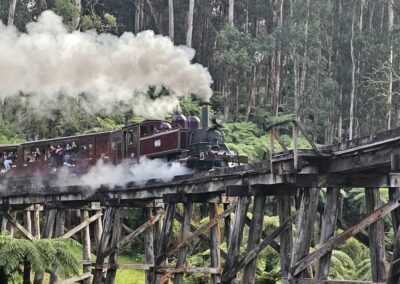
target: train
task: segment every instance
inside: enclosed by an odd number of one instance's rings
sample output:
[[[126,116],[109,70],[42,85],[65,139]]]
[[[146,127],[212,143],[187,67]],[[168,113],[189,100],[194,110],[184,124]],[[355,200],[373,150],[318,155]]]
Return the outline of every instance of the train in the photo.
[[[139,123],[128,125],[118,130],[41,140],[11,145],[0,145],[1,163],[0,180],[7,178],[24,178],[38,175],[44,176],[53,174],[63,168],[67,168],[71,174],[84,174],[100,161],[115,165],[123,163],[139,163],[142,157],[163,159],[167,162],[178,162],[187,167],[196,171],[202,171],[246,163],[248,158],[236,154],[229,150],[225,143],[220,124],[214,119],[210,127],[209,106],[206,102],[202,107],[202,119],[196,116],[185,117],[181,112],[175,111],[171,122],[160,120],[145,120]]]

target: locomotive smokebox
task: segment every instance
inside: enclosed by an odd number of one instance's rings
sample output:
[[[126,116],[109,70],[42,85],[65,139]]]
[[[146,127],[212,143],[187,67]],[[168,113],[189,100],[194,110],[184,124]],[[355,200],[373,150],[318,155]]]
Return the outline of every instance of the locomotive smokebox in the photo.
[[[210,125],[210,103],[208,102],[203,102],[201,103],[202,109],[202,119],[201,117],[202,127],[204,129],[208,129]]]

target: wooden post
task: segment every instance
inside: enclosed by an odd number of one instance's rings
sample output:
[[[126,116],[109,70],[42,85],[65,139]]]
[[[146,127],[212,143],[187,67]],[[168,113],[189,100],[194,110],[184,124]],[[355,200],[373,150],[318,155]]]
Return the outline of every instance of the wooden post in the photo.
[[[111,248],[115,247],[119,241],[121,236],[123,216],[123,208],[119,207],[115,210],[114,220],[113,223],[113,227],[112,231],[113,231],[111,240],[110,245]],[[117,265],[118,254],[118,250],[113,250],[109,257],[109,264],[110,264],[112,268],[108,269],[105,284],[114,284],[115,279],[117,270],[115,267],[116,263]]]
[[[50,209],[46,211],[45,218],[45,223],[43,228],[42,237],[43,238],[51,238],[53,234],[53,232],[55,221],[57,210],[55,209]]]
[[[3,215],[2,218],[1,228],[1,232],[5,232],[7,229],[7,222],[8,222],[6,217]]]
[[[253,216],[252,218],[249,231],[247,248],[247,252],[250,252],[254,248],[255,248],[260,241],[262,235],[264,215],[265,209],[266,196],[258,196],[254,198]],[[246,265],[244,269],[243,283],[254,283],[255,281],[256,270],[257,266],[256,265],[257,257],[256,257]]]
[[[232,229],[230,233],[230,237],[228,251],[228,257],[225,262],[223,270],[223,274],[227,272],[235,265],[239,258],[240,248],[245,222],[248,207],[249,203],[249,198],[246,196],[242,197],[239,197],[238,200],[235,212],[234,221]]]
[[[95,249],[96,253],[97,251],[97,249],[100,243],[101,238],[103,230],[102,218],[98,218],[95,222],[94,229]],[[95,210],[96,214],[101,213],[102,213],[102,210]]]
[[[317,210],[319,194],[319,188],[305,188],[302,195],[298,219],[297,224],[297,228],[292,251],[291,265],[290,272],[287,278],[291,279],[295,278],[293,274],[292,268],[296,263],[299,260],[305,256],[308,255],[311,243],[313,228]],[[304,278],[303,275],[302,276],[301,273],[295,277]]]
[[[388,275],[387,284],[396,284],[399,282],[400,276],[400,264],[399,266],[400,260],[400,231],[398,228],[397,233],[397,234],[394,240],[394,246],[392,259]]]
[[[368,227],[369,241],[371,263],[372,277],[372,282],[384,282],[386,278],[385,264],[386,262],[385,248],[385,244],[384,225],[383,220],[378,220],[376,223],[372,224]],[[379,188],[365,188],[366,207],[367,215],[372,213],[379,208],[382,204],[380,196]]]
[[[65,209],[59,209],[57,210],[56,211],[56,220],[55,225],[54,232],[53,236],[56,238],[61,236],[64,234],[65,226]],[[50,276],[50,284],[54,284],[58,283],[58,277],[56,273],[52,273]]]
[[[31,264],[29,261],[25,260],[24,262],[23,275],[23,284],[29,284],[31,283],[30,279],[31,275]],[[30,233],[32,232],[31,213],[29,210],[25,210],[24,213],[24,228]]]
[[[396,209],[392,211],[392,222],[394,233],[396,234],[398,229],[400,225],[400,210],[398,209]],[[400,188],[389,188],[389,200],[391,201],[396,200],[400,198]]]
[[[229,240],[231,229],[231,215],[229,215],[225,218],[224,219],[224,236],[227,246],[229,246]],[[227,206],[230,204],[225,204],[223,205],[224,211],[229,207]]]
[[[221,266],[220,243],[220,228],[218,223],[210,229],[210,249],[211,267],[216,268],[220,268]],[[210,220],[214,218],[221,213],[219,207],[217,203],[211,203],[210,206],[209,210],[210,214]],[[217,274],[212,274],[211,277],[211,282],[212,284],[216,284],[221,283],[221,275]]]
[[[192,217],[193,207],[193,203],[184,203],[184,214],[183,212],[184,222],[182,223],[181,230],[181,241],[185,239],[185,238],[190,232],[190,225]],[[185,246],[178,251],[176,266],[177,268],[181,267],[185,265],[188,246]],[[176,273],[174,277],[174,283],[177,284],[182,284],[183,282],[184,274],[182,273]]]
[[[166,213],[164,222],[161,234],[158,242],[157,251],[157,256],[155,260],[155,267],[161,266],[165,263],[166,255],[169,243],[175,213],[176,203],[167,203],[166,208]],[[157,273],[157,269],[154,269],[153,283],[156,284],[160,283],[162,275]]]
[[[144,234],[144,248],[145,264],[154,264],[154,239],[153,226],[152,226],[146,230],[143,234]],[[151,284],[152,282],[153,273],[151,271],[147,270],[146,269],[145,275],[146,273],[145,282],[147,284]],[[153,217],[152,210],[152,208],[144,208],[143,210],[145,218],[145,219],[149,219]]]
[[[13,236],[14,232],[14,225],[9,222],[7,223],[5,224],[7,224],[7,228],[11,236]],[[16,211],[10,211],[9,215],[14,219],[16,219]]]
[[[320,242],[321,245],[333,237],[335,232],[338,213],[341,202],[340,192],[340,188],[327,188],[326,199],[325,204],[324,211],[321,222],[322,223],[321,227]],[[319,259],[319,262],[316,274],[316,279],[321,280],[327,280],[329,275],[329,270],[331,259],[331,253],[329,253]]]
[[[82,251],[83,269],[83,273],[91,272],[92,265],[91,264],[91,251],[90,230],[90,226],[88,225],[81,231],[82,245]],[[81,215],[81,222],[83,222],[89,219],[89,211],[87,210],[82,210]],[[82,283],[85,284],[90,284],[91,282],[91,278],[85,278]]]
[[[40,229],[40,215],[39,206],[41,205],[36,204],[34,205],[33,218],[33,235],[36,239],[40,239],[41,234]]]
[[[280,254],[281,274],[281,278],[287,278],[289,273],[290,264],[292,247],[292,227],[291,225],[280,234]],[[278,196],[277,199],[278,206],[277,206],[280,224],[281,226],[291,215],[291,196]]]
[[[101,238],[100,243],[96,251],[97,253],[96,257],[96,261],[93,279],[93,284],[101,284],[103,275],[103,268],[102,267],[104,263],[105,257],[105,253],[110,239],[113,226],[113,218],[115,214],[115,209],[112,207],[106,207],[103,220],[103,232]]]

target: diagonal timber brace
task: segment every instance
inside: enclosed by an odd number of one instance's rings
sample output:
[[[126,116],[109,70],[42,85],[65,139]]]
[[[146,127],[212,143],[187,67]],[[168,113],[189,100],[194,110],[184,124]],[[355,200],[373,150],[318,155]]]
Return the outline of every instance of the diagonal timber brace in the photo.
[[[341,244],[351,237],[355,235],[365,228],[384,217],[392,211],[400,206],[400,199],[399,199],[392,202],[390,202],[380,208],[361,221],[360,223],[352,227],[335,237],[329,240],[318,248],[313,252],[300,260],[294,265],[291,268],[291,272],[294,276],[298,274],[304,270],[310,265],[316,261],[329,252],[336,248]]]
[[[19,224],[15,218],[11,216],[8,212],[3,212],[3,216],[15,227],[24,235],[24,237],[31,241],[35,240],[35,237],[20,224]]]
[[[194,239],[206,232],[210,230],[210,228],[216,225],[219,221],[227,216],[232,213],[235,208],[235,205],[234,205],[212,219],[207,223],[198,228],[198,229],[190,234],[185,238],[181,241],[169,249],[169,251],[165,253],[158,256],[157,255],[157,259],[164,259],[167,257],[171,256],[181,249],[181,248],[185,247],[191,243]]]
[[[287,228],[294,222],[295,222],[298,215],[298,211],[292,215],[274,231],[263,239],[255,248],[248,252],[244,258],[243,258],[235,265],[228,271],[223,274],[222,281],[227,282],[234,278],[237,272],[241,269],[251,261],[258,256],[258,254],[268,246],[272,244],[275,238],[277,237]]]
[[[158,214],[151,218],[135,230],[130,233],[129,235],[125,236],[122,240],[118,242],[116,246],[107,250],[105,253],[106,257],[114,251],[115,251],[121,248],[127,244],[132,241],[139,235],[145,231],[154,224],[161,218],[161,214]]]
[[[98,213],[87,219],[83,222],[78,225],[63,235],[61,238],[69,238],[73,236],[75,234],[80,231],[84,228],[90,224],[95,221],[103,215],[102,213]]]

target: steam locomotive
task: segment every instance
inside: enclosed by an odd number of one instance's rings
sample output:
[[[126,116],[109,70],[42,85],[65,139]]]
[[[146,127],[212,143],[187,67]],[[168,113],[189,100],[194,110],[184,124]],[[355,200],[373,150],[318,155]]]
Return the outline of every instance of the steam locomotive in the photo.
[[[100,160],[116,165],[126,161],[133,163],[140,162],[141,157],[166,159],[168,161],[178,161],[190,168],[197,170],[207,170],[217,167],[226,167],[232,164],[247,163],[246,157],[234,155],[228,148],[224,142],[224,138],[217,121],[213,120],[213,125],[209,128],[209,105],[205,103],[202,107],[202,121],[196,116],[186,117],[177,111],[173,116],[172,123],[160,120],[148,120],[124,127],[120,130],[28,142],[16,145],[0,145],[1,161],[8,160],[10,166],[8,169],[2,168],[0,175],[0,180],[6,177],[27,177],[39,174],[43,175],[50,174],[62,167],[68,167],[71,172],[78,174],[85,173]],[[59,159],[55,153],[58,148],[62,152]]]

